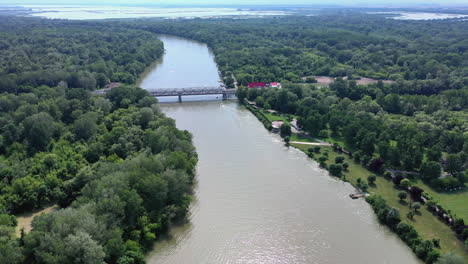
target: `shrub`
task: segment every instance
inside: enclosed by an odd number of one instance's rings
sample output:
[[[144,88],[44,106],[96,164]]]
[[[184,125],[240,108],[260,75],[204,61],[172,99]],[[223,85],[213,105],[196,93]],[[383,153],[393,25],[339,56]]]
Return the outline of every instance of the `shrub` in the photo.
[[[329,134],[327,130],[321,130],[318,135],[320,138],[328,138],[329,136]]]
[[[345,159],[345,157],[343,156],[337,156],[335,159],[335,163],[339,164],[337,163],[343,163]]]
[[[343,169],[346,171],[348,170],[349,166],[349,164],[345,162],[342,164]]]
[[[401,201],[402,201],[407,198],[407,193],[404,191],[400,191],[398,194],[398,196],[400,200]]]
[[[370,184],[374,184],[376,180],[376,176],[374,175],[369,175],[367,179],[369,183]]]
[[[321,147],[320,146],[316,146],[315,148],[314,146],[314,152],[318,154],[320,153],[321,149]]]
[[[410,181],[407,179],[403,179],[402,181],[401,179],[399,186],[400,186],[405,189],[408,189],[411,185]]]
[[[412,208],[415,212],[417,211],[421,208],[421,204],[419,202],[415,202],[411,204],[411,210]]]
[[[330,172],[333,176],[337,176],[337,177],[341,176],[342,168],[343,167],[339,164],[332,164],[329,166],[329,170]]]

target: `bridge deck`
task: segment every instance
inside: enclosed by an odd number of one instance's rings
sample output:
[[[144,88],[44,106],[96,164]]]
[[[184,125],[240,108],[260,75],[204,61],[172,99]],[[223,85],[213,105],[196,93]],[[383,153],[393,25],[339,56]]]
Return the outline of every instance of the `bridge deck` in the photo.
[[[161,88],[147,91],[151,94],[150,95],[158,97],[169,96],[179,96],[200,95],[215,95],[219,94],[226,95],[230,95],[236,94],[236,89],[227,89],[219,87],[191,87],[189,88]],[[95,94],[104,94],[111,89],[102,89],[94,91]]]

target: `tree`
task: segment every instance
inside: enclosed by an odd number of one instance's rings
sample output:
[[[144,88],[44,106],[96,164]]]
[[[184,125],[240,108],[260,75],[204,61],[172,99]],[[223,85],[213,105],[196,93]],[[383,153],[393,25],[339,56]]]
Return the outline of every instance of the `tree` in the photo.
[[[403,179],[402,181],[401,179],[399,186],[405,189],[408,189],[411,185],[410,181],[407,179]]]
[[[390,94],[386,96],[385,96],[383,105],[382,106],[384,109],[385,110],[389,112],[394,114],[398,114],[401,113],[402,109],[399,96],[397,95],[399,94]]]
[[[361,183],[360,188],[362,192],[367,192],[367,191],[369,187],[367,183]]]
[[[28,140],[34,148],[40,150],[44,149],[52,138],[53,135],[56,130],[55,124],[53,119],[48,113],[40,112],[42,113],[35,114],[25,119],[24,124],[25,131],[25,135]]]
[[[407,214],[407,218],[412,220],[414,217],[414,212],[413,211],[409,211]]]
[[[393,228],[397,226],[397,225],[401,220],[399,210],[395,208],[391,208],[388,212],[386,216],[386,224],[391,227]]]
[[[462,160],[458,154],[449,154],[447,158],[446,168],[445,166],[446,171],[452,174],[453,175],[457,174],[461,169],[463,165],[463,161]]]
[[[90,139],[95,133],[97,128],[97,115],[94,113],[89,113],[87,114],[82,116],[78,119],[75,121],[74,126],[75,133],[77,137],[86,140]]]
[[[63,253],[68,263],[87,264],[102,263],[104,260],[105,254],[102,246],[97,243],[89,234],[81,231],[77,231],[76,235],[71,234],[63,240],[64,245],[64,249]]]
[[[289,124],[283,123],[280,128],[280,134],[282,137],[291,136],[291,126]]]
[[[374,175],[369,175],[367,179],[369,183],[369,184],[373,185],[374,184],[376,180],[376,176]]]
[[[348,96],[349,91],[347,82],[341,78],[337,78],[330,86],[331,89],[335,91],[338,96],[343,98]]]
[[[425,162],[421,165],[420,172],[422,176],[426,181],[430,181],[439,177],[441,173],[441,167],[439,163],[434,161],[427,161],[429,162]]]
[[[417,212],[421,207],[421,203],[417,202],[415,202],[411,204],[411,209],[415,211],[413,212]]]
[[[332,164],[329,166],[329,170],[330,172],[333,176],[337,176],[337,177],[341,176],[342,168],[343,167],[339,164]]]
[[[335,163],[340,164],[344,162],[345,158],[344,156],[337,156],[335,159]]]
[[[401,201],[405,200],[407,197],[407,193],[404,191],[400,191],[398,194],[398,196],[400,200]]]
[[[346,172],[348,170],[349,166],[350,165],[346,162],[345,161],[342,165],[343,168]]]

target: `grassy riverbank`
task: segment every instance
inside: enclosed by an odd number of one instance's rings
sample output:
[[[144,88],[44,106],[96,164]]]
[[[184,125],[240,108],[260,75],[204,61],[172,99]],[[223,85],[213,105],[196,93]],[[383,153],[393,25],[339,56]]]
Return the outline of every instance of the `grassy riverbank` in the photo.
[[[442,222],[424,207],[414,216],[413,220],[406,218],[406,214],[411,210],[406,202],[400,202],[398,197],[399,189],[395,188],[393,183],[389,180],[379,175],[374,184],[370,186],[368,192],[378,194],[382,196],[387,201],[389,205],[399,210],[403,220],[413,226],[424,239],[432,240],[433,238],[440,239],[440,251],[444,253],[449,252],[453,252],[468,259],[468,254],[462,242],[455,238],[455,234],[447,225]],[[344,172],[344,180],[350,182],[353,186],[357,186],[357,179],[360,178],[364,180],[372,173],[362,166],[355,162],[345,155],[333,151],[332,147],[321,146],[321,152],[328,151],[329,159],[325,162],[327,166],[334,163],[336,156],[344,156],[346,161],[349,165],[348,171]],[[297,148],[306,153],[307,153],[310,146],[298,144],[290,144]],[[317,154],[314,158],[318,158]]]
[[[442,222],[424,206],[414,216],[412,220],[405,216],[412,210],[409,206],[408,200],[401,202],[397,195],[401,190],[396,187],[390,180],[378,175],[375,183],[369,186],[368,192],[372,194],[377,194],[383,197],[390,206],[398,209],[404,221],[412,225],[421,236],[425,240],[440,239],[440,252],[445,253],[452,252],[462,256],[468,260],[468,251],[463,243],[457,239],[454,232],[449,226]],[[464,212],[466,207],[466,200],[468,197],[468,193],[458,193],[450,194],[438,193],[434,191],[420,180],[414,179],[411,184],[421,187],[443,206],[448,209],[453,211],[459,216],[466,219],[468,212]],[[342,156],[346,159],[343,161],[349,164],[348,170],[343,172],[342,179],[349,182],[356,187],[359,178],[365,181],[369,175],[374,174],[359,163],[355,162],[346,155],[334,151],[332,147],[328,146],[321,146],[322,153],[328,151],[328,160],[324,163],[328,166],[334,163],[336,156]],[[266,121],[270,122],[278,120],[289,123],[288,118],[280,113],[270,113],[260,108],[254,108],[250,106],[249,108],[257,117],[261,116],[262,122]],[[293,133],[291,137],[291,141],[306,142],[317,142]],[[307,154],[310,145],[291,143],[291,146],[295,147]],[[324,141],[344,145],[344,140],[330,137],[323,139]],[[314,159],[318,160],[319,155],[315,154]]]

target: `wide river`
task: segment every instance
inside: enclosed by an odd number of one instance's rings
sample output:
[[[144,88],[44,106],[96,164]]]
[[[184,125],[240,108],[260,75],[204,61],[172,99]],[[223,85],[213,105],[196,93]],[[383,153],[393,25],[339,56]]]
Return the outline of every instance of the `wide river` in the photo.
[[[348,195],[356,191],[352,186],[331,177],[314,162],[297,149],[285,147],[279,136],[269,133],[251,113],[233,101],[205,101],[161,104],[162,111],[176,120],[178,128],[191,131],[199,157],[194,197],[187,224],[173,228],[168,238],[161,240],[147,257],[148,263],[309,263],[420,263],[409,248],[384,226],[380,225],[368,204],[362,200],[351,200]],[[146,74],[140,85],[146,89],[191,87],[216,84],[219,78],[213,55],[204,44],[176,37],[162,36],[166,50],[165,57]]]

